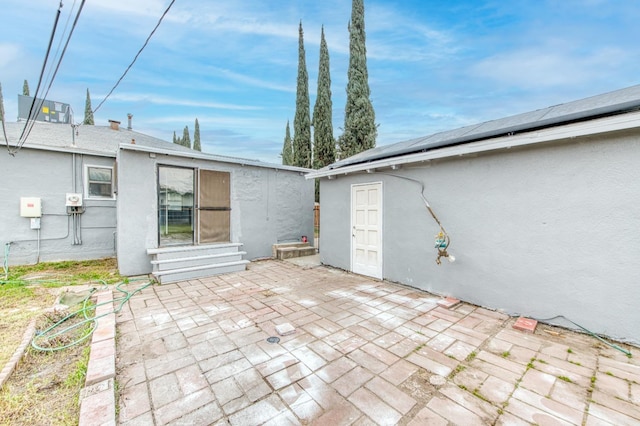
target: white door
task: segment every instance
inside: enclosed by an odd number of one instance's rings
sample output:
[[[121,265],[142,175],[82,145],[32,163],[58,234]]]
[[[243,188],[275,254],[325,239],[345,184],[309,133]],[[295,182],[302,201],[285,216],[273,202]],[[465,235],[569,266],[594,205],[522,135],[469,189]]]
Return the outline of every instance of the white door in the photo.
[[[351,221],[352,229],[352,272],[382,279],[382,182],[376,183],[352,186],[351,202],[352,206],[352,217]]]

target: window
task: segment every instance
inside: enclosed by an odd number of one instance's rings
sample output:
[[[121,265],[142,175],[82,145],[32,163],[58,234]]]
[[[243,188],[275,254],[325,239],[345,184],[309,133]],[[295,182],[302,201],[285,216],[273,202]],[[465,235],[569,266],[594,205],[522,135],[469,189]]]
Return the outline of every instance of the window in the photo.
[[[85,176],[86,180],[86,198],[113,198],[113,168],[109,167],[86,166],[86,172]]]

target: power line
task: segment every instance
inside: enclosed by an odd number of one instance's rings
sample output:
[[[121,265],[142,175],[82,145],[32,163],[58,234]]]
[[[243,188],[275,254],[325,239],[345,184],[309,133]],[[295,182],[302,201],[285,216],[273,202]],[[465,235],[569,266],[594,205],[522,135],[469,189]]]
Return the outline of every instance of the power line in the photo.
[[[31,105],[25,126],[22,131],[20,136],[19,141],[23,140],[26,128],[32,118],[33,112],[37,97],[37,94],[42,83],[43,78],[47,63],[50,53],[59,19],[63,5],[61,0],[55,16],[54,23],[51,34],[41,71],[36,89],[34,98],[32,101]],[[15,154],[19,148],[15,150],[10,149],[8,139],[7,142],[7,148],[11,155],[16,155]]]
[[[118,80],[112,88],[105,97],[93,111],[94,115],[98,110],[115,90],[131,68],[147,45],[151,38],[152,37],[175,2],[175,0],[172,0],[145,41],[143,45],[137,53],[132,61]]]
[[[62,51],[56,65],[48,84],[47,88],[38,105],[38,111],[39,111],[47,97],[61,64],[78,21],[86,0],[82,0],[68,35]],[[31,112],[30,114],[31,122],[27,121],[28,125],[25,125],[25,130],[29,125],[29,129],[24,137],[21,137],[18,146],[18,151],[23,146],[31,132],[35,124],[35,117],[31,117]],[[37,98],[37,89],[36,92],[36,96],[34,102]],[[23,133],[24,135],[24,128]]]
[[[0,119],[3,133],[8,151],[11,155],[13,155],[9,146],[9,142],[6,131],[5,122],[5,113],[3,101],[2,89],[1,82],[0,84]]]

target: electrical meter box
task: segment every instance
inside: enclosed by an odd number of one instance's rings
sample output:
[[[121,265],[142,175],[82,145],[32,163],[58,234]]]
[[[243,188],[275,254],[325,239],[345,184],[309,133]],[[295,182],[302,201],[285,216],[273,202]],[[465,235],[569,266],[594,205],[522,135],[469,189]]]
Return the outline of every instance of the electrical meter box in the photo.
[[[81,207],[83,204],[82,194],[78,193],[67,193],[66,196],[66,207]]]
[[[34,218],[43,216],[42,215],[41,198],[35,197],[20,197],[20,216],[23,217]]]

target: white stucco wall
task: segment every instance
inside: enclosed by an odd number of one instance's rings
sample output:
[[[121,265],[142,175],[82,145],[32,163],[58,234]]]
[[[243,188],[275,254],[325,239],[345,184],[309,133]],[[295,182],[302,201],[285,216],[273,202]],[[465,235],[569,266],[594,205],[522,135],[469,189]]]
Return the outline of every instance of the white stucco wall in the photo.
[[[157,211],[157,176],[158,164],[230,172],[231,176],[231,241],[243,243],[243,250],[247,252],[246,259],[253,259],[271,256],[271,246],[277,242],[298,241],[304,234],[313,242],[314,181],[308,181],[298,172],[197,159],[183,158],[121,149],[118,155],[118,260],[120,272],[125,275],[151,273],[150,257],[146,253],[147,248],[158,248]]]
[[[3,182],[0,188],[0,243],[3,251],[7,242],[11,242],[9,260],[9,265],[32,264],[38,261],[78,260],[94,259],[115,256],[116,200],[84,200],[85,211],[81,216],[81,230],[82,244],[74,245],[72,222],[65,208],[65,195],[74,191],[72,154],[24,148],[13,157],[4,150],[0,153],[0,170],[2,170]],[[20,216],[20,197],[40,197],[42,202],[42,212],[40,236],[40,252],[38,257],[38,231],[30,229],[30,219]],[[76,167],[75,191],[83,193],[83,176],[85,164],[113,167],[115,158],[99,157],[76,154]]]
[[[598,138],[583,138],[520,149],[505,150],[490,154],[433,161],[393,171],[388,169],[372,174],[359,173],[321,181],[321,255],[323,263],[350,270],[350,188],[353,183],[383,181],[383,277],[442,295],[450,295],[478,305],[535,318],[546,318],[563,315],[593,332],[640,344],[640,311],[636,308],[640,297],[640,210],[640,134],[627,132]],[[450,251],[457,259],[455,263],[444,262],[440,267],[435,262],[434,236],[439,230],[419,198],[419,185],[383,173],[407,176],[424,182],[426,197],[452,239]]]

